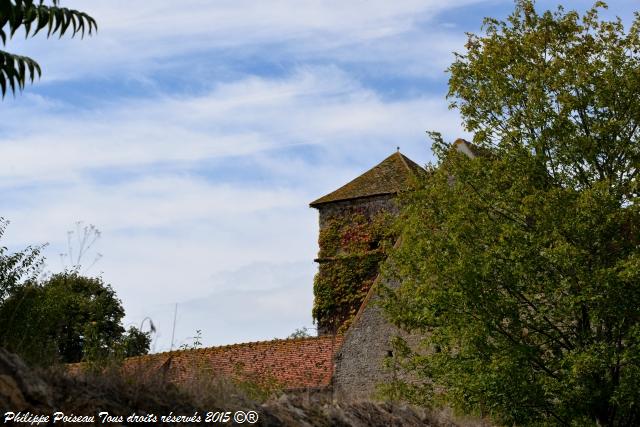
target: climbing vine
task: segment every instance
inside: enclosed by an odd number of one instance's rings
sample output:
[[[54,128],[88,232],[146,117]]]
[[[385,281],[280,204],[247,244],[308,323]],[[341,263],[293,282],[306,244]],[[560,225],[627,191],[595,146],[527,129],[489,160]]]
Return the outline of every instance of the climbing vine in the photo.
[[[314,301],[313,315],[320,331],[340,333],[346,330],[379,272],[380,263],[386,258],[388,250],[394,243],[393,223],[395,216],[387,211],[382,211],[372,214],[361,208],[346,208],[325,221],[319,236],[319,271],[314,280]]]

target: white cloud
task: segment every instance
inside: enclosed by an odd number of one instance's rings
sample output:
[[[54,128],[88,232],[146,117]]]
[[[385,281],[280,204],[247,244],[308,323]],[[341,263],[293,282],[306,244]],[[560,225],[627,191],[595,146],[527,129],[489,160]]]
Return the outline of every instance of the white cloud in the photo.
[[[264,56],[264,49],[268,49],[271,56],[294,57],[301,60],[314,58],[329,62],[340,60],[384,63],[399,72],[442,72],[443,57],[449,58],[450,50],[460,38],[432,20],[441,12],[483,2],[483,0],[461,0],[445,2],[430,0],[402,0],[390,2],[385,0],[311,0],[303,2],[292,0],[257,1],[253,0],[223,1],[191,0],[176,2],[166,0],[150,2],[117,0],[97,0],[88,3],[83,1],[66,1],[65,6],[86,11],[97,19],[100,32],[94,37],[83,40],[30,40],[23,42],[19,36],[11,44],[14,49],[39,59],[45,68],[45,83],[82,76],[144,79],[144,75],[152,76],[154,69],[162,68],[172,58],[189,59],[190,55],[206,53],[223,57]],[[454,45],[448,39],[456,40]]]
[[[440,129],[451,136],[456,136],[457,115],[447,110],[443,100],[420,97],[395,101],[385,101],[373,92],[360,86],[342,71],[331,67],[299,70],[287,78],[269,79],[253,77],[215,87],[212,91],[200,96],[166,96],[101,105],[89,110],[66,111],[45,105],[37,98],[18,109],[0,105],[0,111],[9,123],[20,123],[6,130],[7,134],[0,143],[0,186],[14,184],[16,180],[78,180],[84,171],[100,168],[139,168],[163,162],[179,163],[229,156],[245,156],[268,150],[302,144],[321,145],[330,151],[342,151],[342,144],[348,141],[352,145],[353,153],[371,150],[372,145],[388,142],[421,139],[424,129]]]

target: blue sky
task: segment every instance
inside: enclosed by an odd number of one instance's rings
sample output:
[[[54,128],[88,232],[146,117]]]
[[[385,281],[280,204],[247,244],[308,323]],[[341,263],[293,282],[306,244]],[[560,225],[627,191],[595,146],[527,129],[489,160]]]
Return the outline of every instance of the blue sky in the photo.
[[[431,159],[426,130],[440,130],[449,140],[466,136],[456,112],[447,109],[447,67],[454,51],[462,52],[466,32],[479,32],[483,16],[506,17],[514,6],[510,0],[288,0],[182,1],[66,0],[62,5],[86,11],[99,21],[99,34],[85,39],[14,39],[6,49],[38,59],[43,69],[43,78],[20,94],[0,102],[0,215],[11,221],[3,242],[14,249],[47,242],[47,269],[54,272],[63,268],[59,255],[67,249],[67,233],[77,221],[97,225],[103,235],[84,262],[89,265],[97,251],[104,257],[87,272],[100,275],[117,290],[127,312],[126,324],[138,325],[148,315],[157,326],[153,350],[170,349],[174,308],[178,304],[174,346],[187,343],[200,329],[205,346],[285,337],[299,327],[311,327],[312,286],[317,248],[317,214],[307,203],[340,186],[385,158],[400,145],[401,151],[422,165]],[[631,20],[634,2],[610,2],[606,15]],[[591,1],[564,1],[566,8],[586,9]],[[554,8],[558,1],[538,1],[539,9]]]

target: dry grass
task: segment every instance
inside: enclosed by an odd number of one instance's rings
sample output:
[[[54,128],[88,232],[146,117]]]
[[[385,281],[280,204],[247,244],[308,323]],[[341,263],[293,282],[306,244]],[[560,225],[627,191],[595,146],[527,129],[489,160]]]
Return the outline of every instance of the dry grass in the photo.
[[[80,414],[96,414],[100,411],[106,411],[112,414],[126,416],[134,413],[141,415],[153,413],[157,415],[173,413],[183,415],[220,411],[254,410],[261,416],[257,426],[356,426],[381,426],[486,427],[490,425],[477,419],[463,419],[453,416],[449,410],[427,410],[396,403],[357,402],[353,403],[325,404],[309,401],[303,394],[293,395],[267,390],[249,382],[240,382],[213,375],[205,371],[194,380],[180,386],[167,382],[157,372],[141,366],[126,372],[118,364],[97,369],[88,369],[70,375],[67,369],[61,368],[49,369],[38,373],[51,388],[51,400],[57,411]]]

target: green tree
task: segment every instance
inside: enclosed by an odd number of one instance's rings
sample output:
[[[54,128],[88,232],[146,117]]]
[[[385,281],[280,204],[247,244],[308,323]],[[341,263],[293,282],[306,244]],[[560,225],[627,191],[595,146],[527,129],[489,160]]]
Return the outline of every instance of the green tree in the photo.
[[[134,326],[130,326],[126,333],[121,340],[122,355],[125,357],[131,357],[146,354],[149,352],[151,341],[151,331],[147,332],[144,332]],[[155,332],[155,329],[151,330]]]
[[[0,346],[21,355],[24,359],[33,364],[44,365],[56,362],[71,363],[85,360],[98,361],[113,356],[128,356],[147,353],[150,341],[149,335],[131,327],[127,335],[122,325],[123,308],[113,289],[99,278],[84,277],[75,272],[66,272],[54,275],[43,284],[32,283],[16,288],[12,294],[0,307],[0,324],[4,325],[0,333]]]
[[[72,38],[79,33],[83,37],[86,31],[90,34],[98,29],[94,19],[85,13],[59,6],[60,0],[52,0],[50,5],[45,4],[44,0],[0,0],[0,39],[4,47],[9,39],[20,29],[24,29],[25,37],[34,36],[45,28],[47,32],[47,37],[57,34],[61,37],[70,30]],[[0,88],[3,98],[9,88],[14,94],[16,88],[23,90],[27,79],[33,82],[36,75],[41,76],[41,69],[37,62],[28,57],[16,55],[0,49]]]
[[[0,304],[18,287],[26,281],[35,280],[41,271],[43,266],[44,260],[41,254],[42,247],[28,247],[22,251],[10,253],[7,247],[0,246]],[[0,216],[0,237],[1,239],[9,222]]]
[[[403,215],[402,245],[390,257],[385,273],[403,283],[396,289],[387,289],[386,310],[392,320],[406,329],[425,332],[424,352],[411,354],[406,363],[434,384],[434,396],[464,410],[490,415],[500,423],[524,425],[640,425],[640,208],[638,204],[638,169],[640,158],[640,14],[626,32],[620,19],[610,22],[599,19],[600,2],[583,15],[559,9],[538,14],[532,1],[518,0],[513,14],[505,21],[486,18],[483,35],[469,35],[465,54],[458,54],[450,68],[449,99],[460,110],[465,128],[474,134],[475,159],[457,153],[435,133],[433,147],[439,161],[418,191],[406,197]]]
[[[296,328],[293,333],[292,333],[286,338],[289,339],[297,339],[308,338],[312,336],[309,331],[310,330],[306,327],[304,326],[300,328]]]

